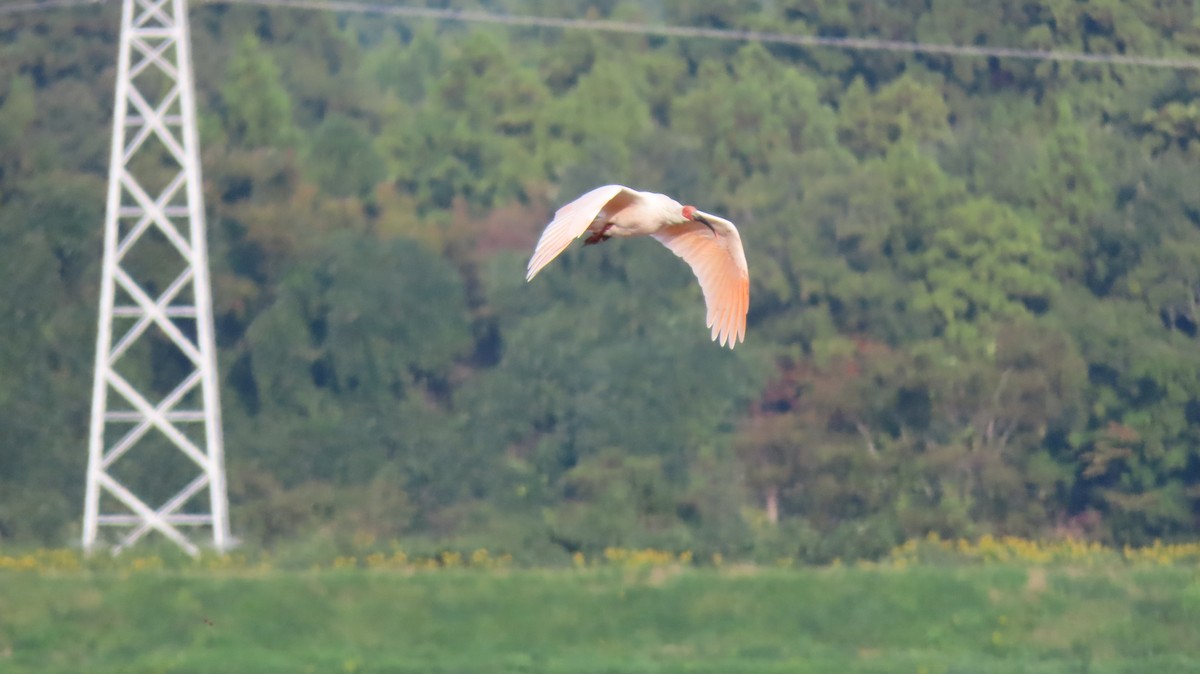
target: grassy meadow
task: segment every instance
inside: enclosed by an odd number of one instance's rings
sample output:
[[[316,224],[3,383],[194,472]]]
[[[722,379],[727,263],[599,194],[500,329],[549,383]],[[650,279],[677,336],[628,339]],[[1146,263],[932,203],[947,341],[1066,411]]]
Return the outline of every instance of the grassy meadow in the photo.
[[[909,545],[879,563],[817,567],[753,566],[653,552],[610,551],[592,560],[577,556],[573,568],[517,568],[484,552],[412,561],[397,553],[340,558],[304,571],[227,558],[180,564],[133,556],[96,564],[59,551],[0,557],[0,671],[16,673],[87,672],[393,672],[438,673],[496,672],[547,673],[651,672],[1030,673],[1200,672],[1200,574],[1194,547],[1120,551],[992,543],[990,552],[982,545]]]

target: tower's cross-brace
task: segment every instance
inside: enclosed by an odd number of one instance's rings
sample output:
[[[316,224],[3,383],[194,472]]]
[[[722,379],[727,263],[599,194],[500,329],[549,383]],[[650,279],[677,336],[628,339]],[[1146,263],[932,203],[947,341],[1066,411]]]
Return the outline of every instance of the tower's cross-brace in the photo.
[[[197,524],[211,529],[213,547],[223,551],[230,544],[206,235],[186,0],[123,0],[107,205],[82,545],[89,551],[96,547],[100,525],[126,528],[113,549],[116,553],[155,529],[194,556],[200,549],[179,527]],[[197,475],[155,507],[118,479],[117,463],[139,462],[137,443],[152,444],[151,438],[188,458]],[[146,463],[136,475],[141,489],[154,482],[155,464]],[[115,510],[102,513],[102,501]],[[174,361],[164,354],[164,347],[174,353]]]

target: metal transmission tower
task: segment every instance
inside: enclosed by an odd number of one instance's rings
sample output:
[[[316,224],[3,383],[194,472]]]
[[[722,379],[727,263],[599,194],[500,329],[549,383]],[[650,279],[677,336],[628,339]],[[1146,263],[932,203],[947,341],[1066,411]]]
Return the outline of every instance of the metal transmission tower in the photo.
[[[210,527],[214,548],[224,551],[230,543],[204,210],[186,0],[123,0],[107,207],[82,545],[89,551],[96,546],[100,525],[128,527],[112,550],[115,554],[155,529],[194,556],[200,550],[179,528],[186,525]]]

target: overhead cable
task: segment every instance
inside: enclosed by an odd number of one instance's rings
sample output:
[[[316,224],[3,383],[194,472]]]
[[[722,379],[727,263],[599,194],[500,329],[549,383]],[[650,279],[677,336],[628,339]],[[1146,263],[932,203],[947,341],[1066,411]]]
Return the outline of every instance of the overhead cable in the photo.
[[[1138,56],[1123,54],[1104,54],[998,47],[944,44],[863,38],[818,36],[748,30],[662,25],[621,21],[504,14],[473,10],[458,10],[362,2],[354,0],[205,0],[202,4],[239,4],[271,7],[392,16],[406,18],[563,29],[643,35],[754,42],[811,47],[824,47],[853,50],[883,51],[1084,63],[1159,68],[1200,70],[1200,59]]]
[[[694,38],[866,51],[882,51],[1083,63],[1185,70],[1200,70],[1200,58],[1154,57],[1124,54],[1104,54],[972,45],[963,45],[865,38],[819,36],[749,30],[649,24],[610,20],[565,18],[528,15],[501,14],[475,10],[458,10],[362,2],[354,0],[197,0],[197,5],[238,4],[283,8],[380,15],[414,19],[425,19],[529,27],[539,27],[656,36]],[[0,15],[104,4],[105,0],[40,0],[0,5]]]
[[[41,1],[10,3],[0,4],[0,15],[68,8],[81,6],[102,4],[105,0],[39,0]]]

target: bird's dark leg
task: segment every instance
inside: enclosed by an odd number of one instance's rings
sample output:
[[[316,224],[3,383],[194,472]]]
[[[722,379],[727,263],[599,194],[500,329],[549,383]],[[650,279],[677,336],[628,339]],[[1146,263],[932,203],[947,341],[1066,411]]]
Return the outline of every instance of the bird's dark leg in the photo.
[[[600,243],[611,238],[611,235],[607,235],[606,233],[612,226],[612,222],[606,224],[598,231],[594,232],[584,241],[584,245],[591,245]]]

